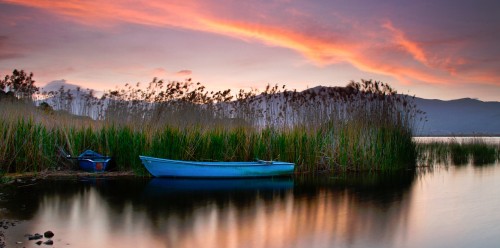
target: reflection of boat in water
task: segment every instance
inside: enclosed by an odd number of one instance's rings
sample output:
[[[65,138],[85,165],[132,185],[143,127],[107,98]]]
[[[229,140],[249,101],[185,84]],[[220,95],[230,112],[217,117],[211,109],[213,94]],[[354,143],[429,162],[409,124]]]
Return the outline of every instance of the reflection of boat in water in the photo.
[[[188,161],[164,159],[144,156],[139,156],[147,170],[155,177],[180,177],[203,178],[240,178],[263,177],[283,176],[293,174],[295,165],[293,163],[277,161],[266,161],[260,160],[248,162],[206,162]]]
[[[148,195],[160,195],[172,193],[171,194],[189,192],[211,192],[215,193],[219,192],[242,191],[269,191],[293,189],[294,185],[294,182],[292,178],[264,178],[242,179],[189,179],[167,178],[153,178],[146,187],[146,191]]]

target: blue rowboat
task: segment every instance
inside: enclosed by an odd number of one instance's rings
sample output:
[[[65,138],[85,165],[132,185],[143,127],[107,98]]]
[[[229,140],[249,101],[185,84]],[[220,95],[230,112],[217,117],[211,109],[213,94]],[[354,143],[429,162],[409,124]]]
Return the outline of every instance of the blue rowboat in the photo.
[[[231,178],[266,177],[283,176],[293,174],[294,170],[294,163],[275,161],[264,161],[260,160],[249,162],[206,162],[188,161],[164,159],[145,156],[139,156],[143,164],[150,173],[156,177],[177,177],[200,178]]]
[[[91,150],[86,150],[86,151],[79,155],[77,158],[80,168],[86,171],[91,172],[100,172],[105,171],[106,167],[107,167],[108,163],[111,159],[110,157],[104,156]]]

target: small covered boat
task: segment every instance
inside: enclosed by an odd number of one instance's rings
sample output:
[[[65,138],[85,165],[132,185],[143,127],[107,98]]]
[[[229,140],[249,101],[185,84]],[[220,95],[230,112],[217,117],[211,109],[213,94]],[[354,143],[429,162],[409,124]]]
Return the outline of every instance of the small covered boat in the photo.
[[[100,172],[105,171],[106,168],[111,158],[100,154],[91,150],[86,150],[86,151],[79,155],[77,158],[80,168],[86,171],[91,172]]]
[[[266,177],[283,176],[293,174],[294,170],[294,163],[275,161],[266,161],[260,160],[249,162],[204,162],[190,161],[174,160],[143,156],[139,156],[143,164],[152,175],[156,177],[177,177],[200,178],[237,178]]]

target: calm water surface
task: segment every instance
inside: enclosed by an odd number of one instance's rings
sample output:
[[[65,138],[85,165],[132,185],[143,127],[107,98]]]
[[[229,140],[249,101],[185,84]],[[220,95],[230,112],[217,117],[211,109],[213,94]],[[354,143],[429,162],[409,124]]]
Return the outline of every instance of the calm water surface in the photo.
[[[466,142],[464,143],[470,142],[475,140],[479,140],[489,144],[496,144],[500,145],[500,137],[493,136],[491,137],[448,137],[444,136],[446,137],[414,137],[415,141],[420,143],[441,142],[446,143],[451,141],[462,142]]]
[[[500,166],[496,164],[487,166],[439,166],[431,171],[390,175],[373,175],[338,177],[250,180],[232,180],[108,179],[82,178],[70,180],[56,180],[27,182],[0,188],[0,219],[18,220],[15,226],[4,230],[7,247],[40,247],[23,235],[52,230],[55,234],[54,247],[301,247],[500,247]]]

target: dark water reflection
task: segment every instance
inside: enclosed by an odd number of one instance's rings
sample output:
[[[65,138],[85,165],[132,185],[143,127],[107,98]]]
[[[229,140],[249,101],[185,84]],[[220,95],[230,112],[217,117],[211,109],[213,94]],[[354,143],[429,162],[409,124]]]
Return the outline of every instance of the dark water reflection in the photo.
[[[50,229],[56,233],[54,240],[57,247],[248,247],[490,247],[500,244],[500,215],[498,209],[500,205],[500,171],[497,166],[479,168],[471,166],[441,169],[426,173],[411,172],[393,175],[356,175],[314,178],[239,180],[109,179],[88,179],[40,181],[31,186],[3,188],[0,203],[0,215],[2,219],[21,220],[17,225],[4,231],[9,246],[17,247],[16,241],[22,241],[24,247],[40,247],[23,236],[27,233],[43,232]]]

